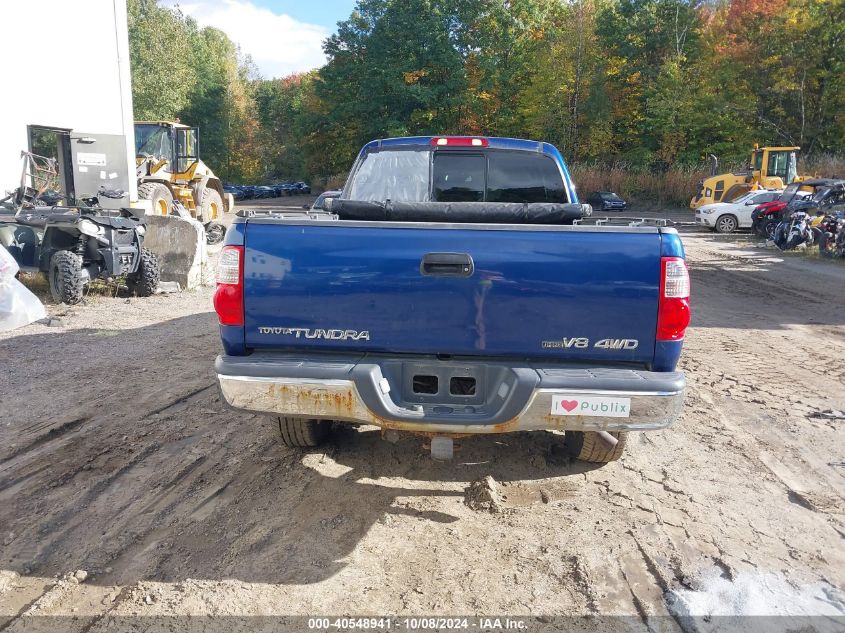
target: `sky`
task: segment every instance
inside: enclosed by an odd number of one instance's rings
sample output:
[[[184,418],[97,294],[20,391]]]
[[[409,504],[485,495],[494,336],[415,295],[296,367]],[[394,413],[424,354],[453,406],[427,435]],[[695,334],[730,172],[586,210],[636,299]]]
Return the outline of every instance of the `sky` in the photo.
[[[201,27],[210,26],[218,28],[227,34],[231,40],[240,45],[242,51],[251,55],[262,76],[266,78],[282,77],[292,73],[306,71],[322,66],[325,61],[321,42],[336,29],[337,22],[348,18],[355,4],[355,0],[164,0],[160,3],[165,6],[178,6],[184,13],[193,17]]]

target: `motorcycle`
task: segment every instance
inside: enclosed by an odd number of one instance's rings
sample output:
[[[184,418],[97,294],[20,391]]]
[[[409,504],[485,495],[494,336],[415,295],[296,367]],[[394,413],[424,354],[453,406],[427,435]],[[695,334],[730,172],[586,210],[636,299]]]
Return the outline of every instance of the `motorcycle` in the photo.
[[[824,257],[839,258],[845,257],[845,215],[841,214],[833,215],[828,214],[823,219],[813,230],[815,239],[818,244],[820,255]]]
[[[809,246],[814,243],[814,237],[811,225],[811,218],[809,214],[803,211],[796,211],[778,225],[774,232],[773,239],[776,246],[782,250],[792,250],[802,244]]]

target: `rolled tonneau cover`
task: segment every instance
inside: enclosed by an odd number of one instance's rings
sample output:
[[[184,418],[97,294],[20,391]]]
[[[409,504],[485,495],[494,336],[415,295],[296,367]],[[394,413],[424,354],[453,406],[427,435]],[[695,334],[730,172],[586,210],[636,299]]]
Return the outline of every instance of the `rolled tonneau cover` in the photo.
[[[344,220],[371,221],[472,223],[507,224],[570,224],[591,214],[590,205],[551,203],[456,202],[396,202],[386,201],[385,203],[340,199],[327,200],[327,210]]]

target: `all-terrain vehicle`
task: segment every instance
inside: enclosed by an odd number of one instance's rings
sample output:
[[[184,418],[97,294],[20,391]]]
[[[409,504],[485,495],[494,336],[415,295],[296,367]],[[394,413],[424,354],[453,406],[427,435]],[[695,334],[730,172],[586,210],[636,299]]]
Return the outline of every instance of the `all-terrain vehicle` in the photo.
[[[155,255],[143,247],[145,224],[143,217],[135,216],[129,209],[107,210],[99,207],[99,197],[82,199],[83,205],[75,207],[44,207],[35,205],[29,209],[9,209],[7,214],[0,211],[0,242],[17,261],[22,272],[40,271],[47,275],[52,296],[56,301],[74,305],[82,300],[85,285],[95,279],[108,279],[126,275],[126,284],[133,293],[139,296],[148,296],[154,294],[159,282],[159,265]],[[126,195],[123,191],[100,190],[98,196],[119,199]]]

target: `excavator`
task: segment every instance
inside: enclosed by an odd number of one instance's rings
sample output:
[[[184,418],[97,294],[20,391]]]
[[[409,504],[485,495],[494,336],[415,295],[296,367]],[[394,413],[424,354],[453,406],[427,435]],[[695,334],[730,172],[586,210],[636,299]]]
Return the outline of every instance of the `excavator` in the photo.
[[[789,183],[805,180],[808,176],[797,176],[797,153],[801,147],[759,147],[756,143],[751,153],[751,161],[747,169],[735,173],[718,174],[718,160],[711,154],[711,176],[699,182],[699,192],[691,199],[690,208],[696,209],[702,206],[718,202],[726,202],[752,190],[767,189],[782,189]]]
[[[225,235],[225,229],[219,221],[224,213],[232,210],[234,206],[233,196],[224,192],[222,182],[199,157],[199,128],[187,126],[177,121],[141,121],[135,123],[136,165],[139,199],[151,201],[153,215],[166,215],[171,213],[175,201],[179,202],[189,214],[204,225],[208,244],[220,243]]]

